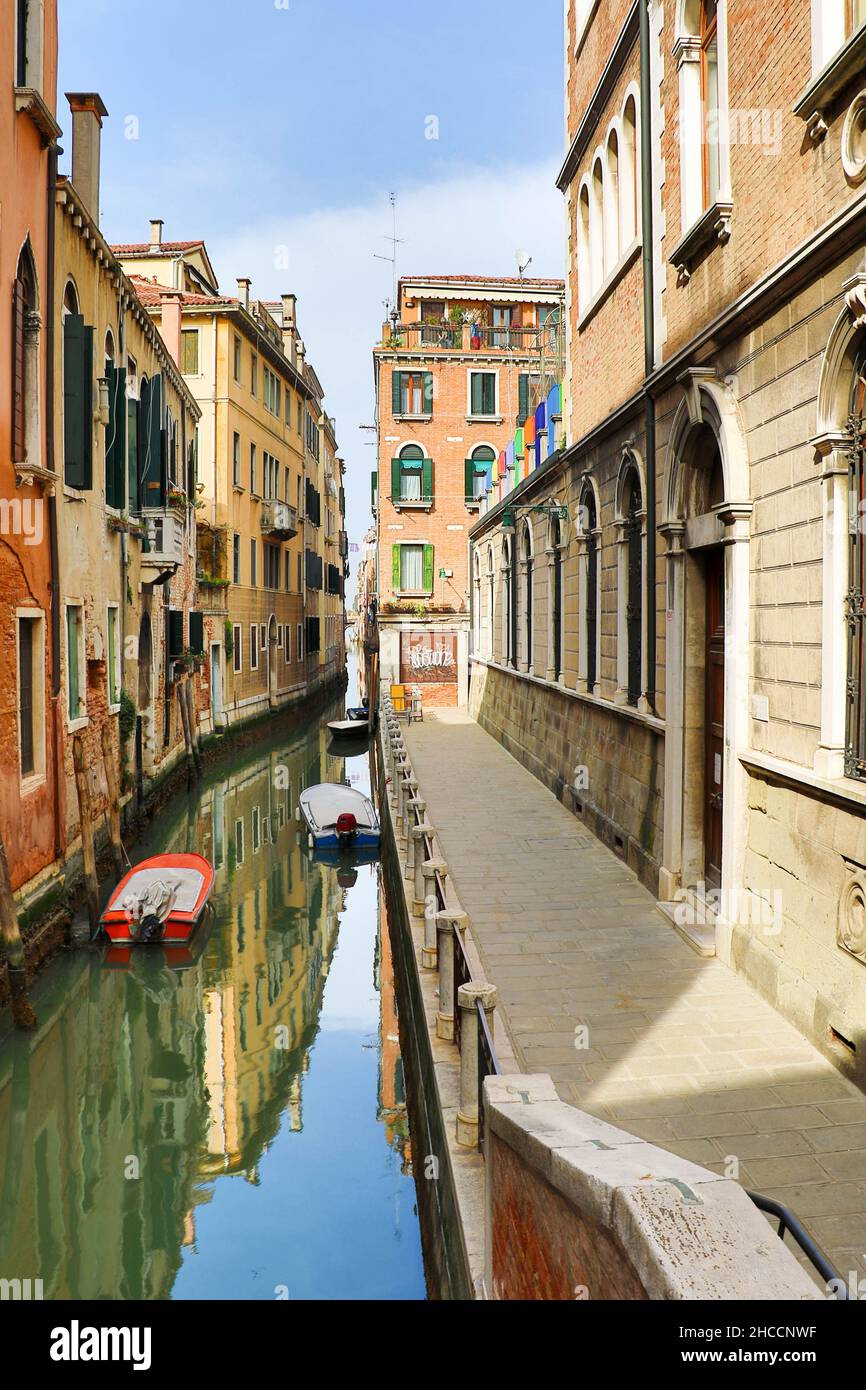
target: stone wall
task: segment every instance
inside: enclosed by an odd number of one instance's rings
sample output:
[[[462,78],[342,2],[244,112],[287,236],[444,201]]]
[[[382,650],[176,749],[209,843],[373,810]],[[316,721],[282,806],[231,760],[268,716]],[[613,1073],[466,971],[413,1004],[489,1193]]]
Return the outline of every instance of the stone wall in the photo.
[[[583,820],[595,835],[627,861],[649,889],[657,893],[662,840],[662,820],[664,740],[660,733],[640,718],[627,718],[622,712],[556,686],[478,661],[472,663],[470,712],[477,722]]]
[[[550,1076],[489,1077],[485,1085],[486,1106],[487,1256],[485,1283],[488,1298],[591,1301],[619,1299],[815,1300],[823,1295],[738,1184],[667,1152],[559,1101]]]

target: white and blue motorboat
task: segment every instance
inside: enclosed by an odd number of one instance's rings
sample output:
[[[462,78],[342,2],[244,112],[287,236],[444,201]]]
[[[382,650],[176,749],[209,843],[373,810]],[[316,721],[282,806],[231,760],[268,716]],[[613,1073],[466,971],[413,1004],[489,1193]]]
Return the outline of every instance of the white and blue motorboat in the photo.
[[[381,832],[378,816],[370,800],[363,793],[348,785],[329,783],[308,787],[300,794],[298,816],[306,826],[310,842],[316,850],[334,850],[346,853],[379,848]]]

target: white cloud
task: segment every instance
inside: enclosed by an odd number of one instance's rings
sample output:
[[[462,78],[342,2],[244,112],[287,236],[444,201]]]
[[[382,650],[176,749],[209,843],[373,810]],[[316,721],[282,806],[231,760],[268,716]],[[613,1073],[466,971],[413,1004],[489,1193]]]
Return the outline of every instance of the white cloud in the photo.
[[[327,410],[336,417],[338,442],[347,463],[347,504],[350,534],[356,542],[369,524],[370,475],[376,453],[358,426],[374,422],[372,348],[381,335],[385,299],[392,295],[392,267],[374,254],[390,255],[391,210],[387,191],[364,203],[265,218],[222,236],[206,238],[223,290],[232,291],[236,276],[251,276],[254,298],[271,299],[287,291],[298,295],[298,323],[311,361],[325,389]],[[516,274],[515,251],[519,246],[533,254],[530,276],[563,275],[565,259],[565,219],[563,199],[555,187],[556,163],[548,162],[533,166],[461,171],[431,182],[398,189],[398,273]],[[288,269],[279,269],[279,250],[285,247]]]

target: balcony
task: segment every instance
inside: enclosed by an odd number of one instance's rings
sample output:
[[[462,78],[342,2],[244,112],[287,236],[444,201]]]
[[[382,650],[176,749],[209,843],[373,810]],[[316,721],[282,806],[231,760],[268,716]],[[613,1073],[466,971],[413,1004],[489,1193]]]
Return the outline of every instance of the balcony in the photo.
[[[466,353],[510,353],[518,356],[551,358],[557,360],[563,355],[564,336],[558,322],[536,327],[492,326],[484,323],[432,324],[415,322],[386,326],[382,347],[397,351],[446,351]]]
[[[174,571],[183,564],[185,528],[184,520],[172,509],[157,513],[149,513],[144,518],[148,536],[146,549],[142,554],[142,576],[147,583],[154,583],[161,576]],[[156,578],[149,577],[155,572]]]
[[[290,539],[298,534],[298,515],[295,507],[285,502],[271,500],[263,503],[261,510],[261,529],[264,534],[280,539]]]

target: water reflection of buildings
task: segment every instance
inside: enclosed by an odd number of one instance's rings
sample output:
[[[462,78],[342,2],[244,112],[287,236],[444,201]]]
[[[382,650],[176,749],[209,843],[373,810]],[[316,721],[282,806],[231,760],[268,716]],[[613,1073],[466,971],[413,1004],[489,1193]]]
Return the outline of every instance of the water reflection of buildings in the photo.
[[[195,1243],[194,1208],[211,1197],[211,1180],[220,1173],[243,1173],[253,1182],[263,1153],[286,1116],[291,1127],[301,1126],[301,1093],[344,898],[332,874],[308,862],[298,843],[295,807],[303,784],[343,773],[329,758],[318,726],[285,750],[239,766],[232,775],[208,786],[197,802],[177,803],[159,828],[161,845],[205,852],[217,865],[216,924],[199,966],[180,973],[163,968],[158,954],[134,952],[130,969],[111,973],[91,954],[58,964],[41,987],[38,1032],[5,1039],[0,1054],[0,1279],[42,1279],[45,1298],[159,1299],[170,1295],[185,1247]]]
[[[390,938],[384,891],[380,886],[379,895],[375,982],[380,1001],[380,1046],[378,1120],[384,1121],[388,1142],[401,1157],[401,1171],[405,1174],[412,1174],[412,1155],[406,1101],[403,1061],[400,1046],[398,1013]]]

